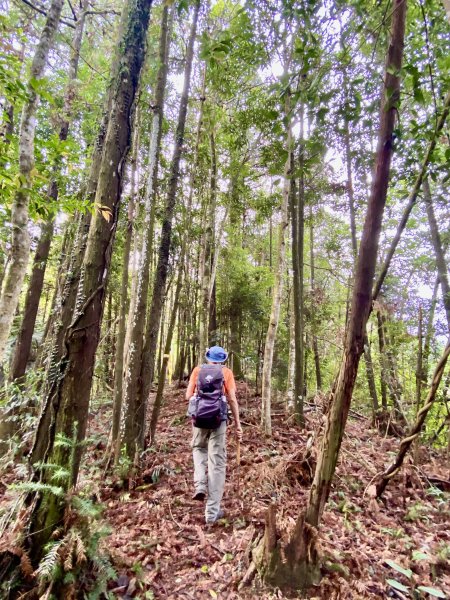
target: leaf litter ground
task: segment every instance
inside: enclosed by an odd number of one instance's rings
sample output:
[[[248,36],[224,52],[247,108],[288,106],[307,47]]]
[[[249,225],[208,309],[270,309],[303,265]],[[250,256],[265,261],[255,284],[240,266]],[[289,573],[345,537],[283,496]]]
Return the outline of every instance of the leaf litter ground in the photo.
[[[281,541],[286,541],[300,511],[305,506],[324,420],[321,408],[321,398],[317,398],[317,409],[307,413],[307,428],[302,432],[284,413],[283,406],[274,406],[273,438],[264,437],[259,427],[260,398],[253,397],[245,385],[238,384],[244,434],[239,468],[236,459],[236,446],[232,424],[228,430],[228,455],[227,478],[223,503],[225,518],[212,528],[204,528],[204,504],[192,499],[191,425],[185,417],[184,390],[168,389],[158,428],[156,444],[147,451],[138,477],[125,490],[119,476],[105,476],[104,462],[106,442],[111,420],[111,406],[103,404],[91,414],[88,435],[93,441],[89,448],[80,486],[93,491],[105,507],[104,517],[112,528],[106,544],[119,578],[110,583],[110,595],[117,598],[166,599],[265,599],[301,597],[266,588],[252,569],[252,548],[264,532],[265,513],[270,503],[276,503],[278,512],[277,522]],[[348,421],[332,492],[324,514],[319,537],[324,568],[322,582],[303,597],[327,600],[341,599],[413,598],[413,589],[424,585],[437,590],[450,600],[450,494],[432,485],[430,480],[449,484],[448,454],[421,448],[416,466],[409,461],[400,474],[388,487],[382,503],[372,497],[374,476],[385,468],[395,455],[399,441],[372,429],[368,420],[355,413]],[[25,476],[20,464],[3,478],[0,493],[2,506],[15,495],[4,486]],[[422,591],[416,598],[437,598]]]
[[[265,513],[270,503],[277,502],[280,539],[287,539],[300,509],[304,507],[315,463],[316,448],[324,418],[320,410],[308,413],[307,430],[301,432],[284,414],[282,406],[275,408],[272,440],[263,436],[259,427],[259,398],[250,397],[248,388],[241,386],[241,417],[244,424],[244,438],[241,448],[241,466],[237,465],[233,425],[228,428],[228,458],[227,479],[223,503],[225,518],[210,530],[204,527],[204,504],[192,499],[191,425],[185,418],[184,390],[168,391],[158,428],[156,445],[146,454],[144,468],[130,490],[117,490],[113,483],[102,486],[101,497],[106,506],[106,517],[113,529],[108,545],[117,569],[123,576],[116,588],[118,597],[197,599],[281,598],[289,596],[266,589],[257,577],[251,578],[252,545],[263,534]],[[445,456],[423,450],[419,467],[407,466],[388,488],[383,503],[371,498],[371,483],[376,473],[381,472],[396,452],[398,441],[371,429],[368,420],[349,418],[332,493],[323,518],[320,541],[325,568],[321,584],[307,594],[309,598],[408,598],[413,587],[428,585],[450,594],[450,527],[449,494],[430,485],[426,477],[432,475],[444,480],[450,478]],[[386,582],[390,578],[410,591],[397,590]]]

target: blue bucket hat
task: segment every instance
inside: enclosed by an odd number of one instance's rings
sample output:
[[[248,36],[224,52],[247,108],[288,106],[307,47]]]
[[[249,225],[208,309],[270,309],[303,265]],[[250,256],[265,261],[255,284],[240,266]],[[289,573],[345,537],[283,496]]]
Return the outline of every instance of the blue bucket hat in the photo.
[[[227,360],[228,354],[222,347],[218,346],[213,346],[206,351],[205,355],[206,359],[212,362],[223,362]]]

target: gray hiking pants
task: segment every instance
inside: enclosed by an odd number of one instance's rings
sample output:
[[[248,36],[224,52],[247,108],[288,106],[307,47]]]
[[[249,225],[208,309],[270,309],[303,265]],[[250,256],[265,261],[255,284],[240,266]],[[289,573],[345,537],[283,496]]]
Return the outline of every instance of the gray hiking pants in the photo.
[[[201,429],[193,426],[193,437],[192,441],[194,470],[194,482],[195,492],[204,492],[208,494],[206,503],[205,516],[206,521],[214,521],[218,515],[224,490],[226,470],[226,421],[223,421],[218,429]]]

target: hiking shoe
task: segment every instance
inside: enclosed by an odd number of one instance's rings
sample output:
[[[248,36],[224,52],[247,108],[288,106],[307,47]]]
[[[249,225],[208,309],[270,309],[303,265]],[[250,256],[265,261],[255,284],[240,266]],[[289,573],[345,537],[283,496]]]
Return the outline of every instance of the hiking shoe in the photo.
[[[225,514],[223,510],[221,509],[220,508],[215,518],[211,519],[206,519],[206,525],[209,526],[213,525],[219,521],[220,519],[224,518]]]
[[[202,491],[196,491],[192,497],[193,500],[202,501],[204,501],[206,496],[206,493]]]

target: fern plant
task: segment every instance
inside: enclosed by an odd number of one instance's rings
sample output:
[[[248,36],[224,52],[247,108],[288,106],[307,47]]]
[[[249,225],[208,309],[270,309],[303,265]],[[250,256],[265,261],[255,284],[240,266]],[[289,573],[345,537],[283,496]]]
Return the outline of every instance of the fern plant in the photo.
[[[78,445],[75,426],[72,438],[62,435],[58,436],[55,445],[68,449],[68,465],[47,462],[35,464],[35,472],[41,476],[41,481],[31,481],[15,484],[10,487],[26,494],[38,494],[43,502],[47,502],[56,497],[61,502],[65,503],[65,512],[62,526],[53,532],[52,539],[44,549],[44,554],[33,574],[36,582],[39,594],[49,600],[53,597],[72,597],[74,592],[92,600],[105,596],[108,581],[116,576],[108,555],[105,550],[103,542],[110,532],[102,519],[103,507],[85,492],[69,488],[73,461]],[[24,546],[19,550],[25,558],[24,564],[30,564]],[[29,576],[31,574],[22,568],[23,575]]]

